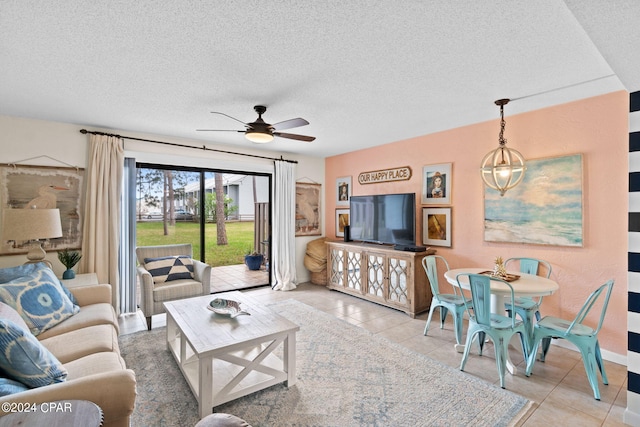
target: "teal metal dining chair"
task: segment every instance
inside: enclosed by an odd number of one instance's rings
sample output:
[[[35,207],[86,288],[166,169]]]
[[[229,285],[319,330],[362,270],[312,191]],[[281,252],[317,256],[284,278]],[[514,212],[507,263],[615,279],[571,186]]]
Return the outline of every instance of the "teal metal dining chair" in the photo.
[[[573,321],[545,315],[534,327],[534,339],[531,351],[527,359],[526,375],[530,377],[536,358],[536,352],[541,341],[548,338],[559,338],[566,339],[580,349],[587,376],[596,400],[600,400],[596,368],[598,369],[602,378],[603,384],[607,385],[608,381],[597,336],[602,326],[613,287],[614,280],[610,280],[591,293]],[[595,329],[583,323],[591,310],[606,289],[598,323]],[[540,358],[543,362],[547,353],[543,351]]]
[[[465,297],[461,290],[452,285],[454,294],[440,293],[439,289],[437,265],[437,260],[441,260],[448,272],[449,266],[444,257],[436,255],[430,255],[423,258],[422,263],[424,269],[431,287],[432,297],[428,319],[424,331],[424,335],[427,335],[435,309],[439,307],[440,319],[440,328],[443,329],[447,314],[450,311],[453,315],[455,335],[457,344],[462,344],[463,316],[465,309],[465,302],[471,306],[471,299]]]
[[[504,378],[508,354],[508,344],[515,333],[520,334],[525,360],[528,354],[528,341],[524,336],[526,332],[523,322],[513,317],[509,317],[491,312],[490,308],[491,292],[491,280],[500,282],[509,289],[510,300],[514,301],[514,294],[513,287],[506,281],[484,275],[463,273],[456,276],[459,285],[461,277],[467,276],[471,293],[473,308],[465,303],[469,319],[469,324],[464,352],[460,367],[463,372],[475,336],[477,335],[480,349],[479,353],[481,357],[486,335],[494,342],[496,364],[500,379],[500,386],[505,389],[505,382]]]
[[[530,344],[533,338],[534,316],[538,322],[541,318],[540,311],[540,307],[542,303],[543,296],[534,298],[530,297],[516,297],[512,304],[511,302],[505,302],[505,309],[510,316],[518,315],[523,321],[527,334],[527,338]],[[540,272],[543,277],[549,278],[552,271],[551,265],[546,261],[534,258],[516,257],[505,260],[505,268],[509,269],[509,264],[519,263],[519,272],[527,274],[536,275]],[[548,339],[543,342],[543,351],[548,351],[551,339]]]

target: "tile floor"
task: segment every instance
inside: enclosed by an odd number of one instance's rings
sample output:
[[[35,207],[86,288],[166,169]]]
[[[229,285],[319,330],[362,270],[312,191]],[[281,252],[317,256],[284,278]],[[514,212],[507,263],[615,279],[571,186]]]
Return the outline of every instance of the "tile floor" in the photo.
[[[506,374],[506,388],[528,398],[534,402],[534,407],[527,418],[520,425],[527,427],[538,426],[624,426],[623,416],[626,406],[627,371],[625,366],[605,361],[609,382],[608,386],[600,385],[601,401],[594,400],[579,353],[554,345],[550,348],[546,363],[536,363],[531,377],[524,376],[524,363],[518,344],[515,340],[510,353],[519,370],[515,375]],[[273,291],[267,286],[242,291],[265,303],[290,298],[298,300],[430,357],[450,366],[458,368],[462,356],[454,350],[455,339],[450,315],[443,331],[439,329],[438,323],[433,321],[428,336],[423,335],[427,312],[414,319],[399,311],[382,306],[305,282],[294,291],[284,292]],[[477,350],[472,352],[465,369],[467,374],[476,376],[495,384],[499,384],[492,344],[488,342],[482,357],[477,355]],[[144,318],[140,313],[120,317],[121,333],[125,334],[146,329]],[[166,321],[166,315],[156,315],[153,328],[163,326]]]

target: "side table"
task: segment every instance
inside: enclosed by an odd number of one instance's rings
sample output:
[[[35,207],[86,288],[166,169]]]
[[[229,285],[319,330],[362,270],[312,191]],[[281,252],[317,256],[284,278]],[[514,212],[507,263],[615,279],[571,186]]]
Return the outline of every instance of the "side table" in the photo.
[[[88,285],[99,284],[98,278],[96,273],[83,273],[81,274],[76,274],[75,278],[71,279],[60,279],[63,284],[68,288],[72,288],[75,287]]]
[[[101,408],[96,404],[92,402],[83,400],[67,400],[60,401],[30,404],[29,408],[19,408],[23,411],[10,413],[0,418],[0,427],[25,426],[70,427],[98,427],[102,425],[103,419],[103,414]]]

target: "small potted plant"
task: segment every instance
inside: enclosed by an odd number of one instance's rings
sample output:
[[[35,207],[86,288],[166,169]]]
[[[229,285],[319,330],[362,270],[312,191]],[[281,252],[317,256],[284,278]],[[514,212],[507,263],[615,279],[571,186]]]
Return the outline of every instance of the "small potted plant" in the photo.
[[[66,249],[58,252],[58,258],[63,265],[67,268],[62,277],[64,279],[72,279],[75,277],[75,273],[72,268],[79,262],[82,256],[79,251],[74,251]]]
[[[264,255],[256,252],[250,247],[245,256],[245,263],[250,270],[259,270],[262,264],[264,259]]]

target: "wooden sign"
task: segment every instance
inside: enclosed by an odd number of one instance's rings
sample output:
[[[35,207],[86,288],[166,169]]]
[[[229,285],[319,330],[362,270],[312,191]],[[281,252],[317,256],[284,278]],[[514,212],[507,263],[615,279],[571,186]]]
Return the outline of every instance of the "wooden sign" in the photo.
[[[410,167],[406,166],[396,168],[360,173],[358,177],[358,182],[361,184],[372,184],[377,183],[394,181],[409,180],[412,175],[412,171]]]

